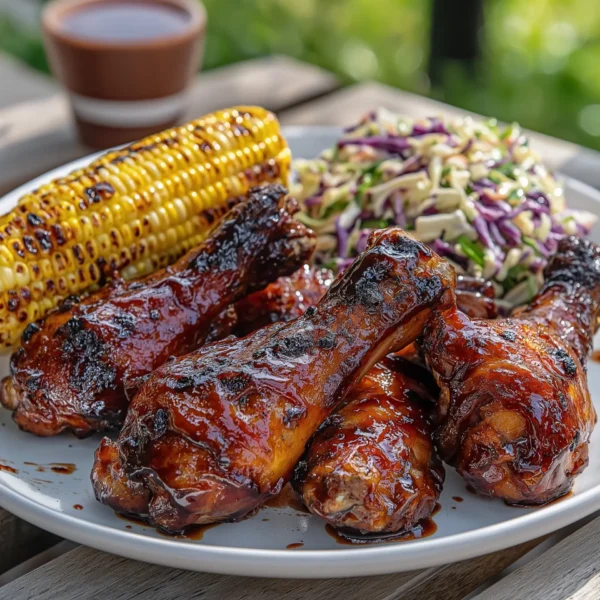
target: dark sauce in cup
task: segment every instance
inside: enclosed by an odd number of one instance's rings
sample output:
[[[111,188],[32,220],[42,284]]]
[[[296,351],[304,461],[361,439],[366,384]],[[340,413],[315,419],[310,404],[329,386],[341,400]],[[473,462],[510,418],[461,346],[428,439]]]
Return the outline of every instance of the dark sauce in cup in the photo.
[[[104,2],[95,2],[80,6],[64,15],[61,20],[61,26],[62,32],[72,38],[78,38],[90,41],[101,42],[137,43],[143,41],[154,40],[167,37],[175,36],[184,32],[189,24],[189,15],[185,12],[172,5],[153,2],[121,1],[117,2],[109,0]]]

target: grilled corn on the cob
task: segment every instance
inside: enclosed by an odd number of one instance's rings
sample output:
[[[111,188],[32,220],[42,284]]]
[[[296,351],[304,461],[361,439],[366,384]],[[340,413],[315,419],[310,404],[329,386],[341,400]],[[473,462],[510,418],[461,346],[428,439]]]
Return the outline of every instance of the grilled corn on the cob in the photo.
[[[146,274],[172,262],[203,239],[215,218],[224,212],[228,199],[244,194],[250,187],[264,181],[288,182],[290,153],[275,116],[260,107],[238,107],[217,112],[135,143],[123,149],[109,152],[86,167],[45,185],[22,197],[10,213],[0,218],[0,345],[9,346],[16,343],[27,324],[43,316],[67,296],[80,294],[118,271],[128,279]]]

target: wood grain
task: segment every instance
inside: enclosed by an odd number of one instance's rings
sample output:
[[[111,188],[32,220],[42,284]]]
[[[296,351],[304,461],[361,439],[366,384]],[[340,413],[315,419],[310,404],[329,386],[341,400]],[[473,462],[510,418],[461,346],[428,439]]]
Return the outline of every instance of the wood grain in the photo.
[[[542,541],[540,539],[494,554],[442,567],[384,576],[346,579],[294,580],[246,578],[198,573],[155,566],[110,555],[83,547],[78,548],[23,576],[0,589],[0,597],[15,600],[49,600],[55,598],[66,600],[78,598],[94,599],[117,598],[124,600],[147,596],[157,600],[165,598],[216,600],[332,600],[406,600],[429,599],[458,600],[475,589],[489,577],[500,572]]]
[[[189,108],[184,120],[189,120],[217,109],[238,104],[258,104],[277,111],[336,89],[339,85],[335,76],[319,68],[285,57],[275,57],[251,60],[200,74],[191,89],[188,104]],[[0,195],[48,170],[92,152],[78,141],[66,95],[58,94],[41,100],[37,99],[0,110]]]
[[[429,99],[395,89],[379,83],[366,83],[356,85],[331,94],[325,98],[306,103],[299,107],[283,112],[280,116],[283,124],[298,125],[347,125],[357,121],[365,112],[381,107],[414,117],[423,117],[441,114],[452,115],[464,115],[472,113]],[[600,153],[543,134],[528,131],[532,144],[542,155],[546,163],[551,169],[559,171],[600,189]]]
[[[475,600],[513,600],[523,598],[530,600],[597,600],[600,596],[600,518],[597,518],[561,541],[539,557],[533,560],[498,582],[477,596]]]
[[[41,552],[60,541],[59,538],[36,527],[16,517],[10,513],[0,508],[0,574],[12,568],[22,562]]]

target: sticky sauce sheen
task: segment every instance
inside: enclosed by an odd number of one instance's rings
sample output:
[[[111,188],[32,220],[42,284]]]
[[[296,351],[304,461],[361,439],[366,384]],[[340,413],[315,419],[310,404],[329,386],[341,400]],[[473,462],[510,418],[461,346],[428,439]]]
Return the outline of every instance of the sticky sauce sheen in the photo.
[[[544,504],[538,505],[513,504],[507,504],[508,507],[515,508],[525,509],[540,508],[547,507],[559,503],[574,495],[572,490],[567,493],[551,501]]]
[[[296,543],[287,544],[286,549],[296,549],[304,546],[304,543],[302,542],[298,542]]]
[[[180,34],[185,30],[189,21],[189,16],[182,10],[161,4],[146,3],[130,1],[118,2],[97,2],[71,12],[65,15],[62,19],[61,26],[63,33],[73,38],[99,42],[118,42],[133,43],[158,39]]]
[[[209,523],[211,524],[193,526],[183,532],[179,534],[169,534],[163,531],[157,530],[157,532],[166,537],[178,539],[187,539],[197,541],[203,540],[205,532],[220,525],[220,523]]]
[[[54,463],[49,466],[53,472],[59,474],[71,474],[76,471],[76,466],[71,463]]]
[[[212,523],[210,524],[194,526],[179,534],[169,534],[163,531],[156,529],[157,533],[169,538],[178,539],[187,539],[197,541],[202,540],[206,531],[218,526],[221,523]],[[117,513],[114,514],[122,520],[144,527],[151,527],[147,522],[142,519],[133,516]],[[132,525],[126,525],[125,529],[132,529]]]
[[[438,502],[430,517],[422,521],[411,530],[402,532],[396,534],[363,536],[355,533],[347,533],[337,530],[328,524],[325,527],[327,533],[340,544],[349,545],[365,545],[370,544],[393,543],[411,541],[428,537],[436,533],[438,528],[432,518],[442,508]]]
[[[145,521],[140,518],[136,518],[136,517],[115,512],[115,516],[122,520],[142,526],[148,526],[148,525]],[[125,526],[130,529],[132,527],[130,526]]]

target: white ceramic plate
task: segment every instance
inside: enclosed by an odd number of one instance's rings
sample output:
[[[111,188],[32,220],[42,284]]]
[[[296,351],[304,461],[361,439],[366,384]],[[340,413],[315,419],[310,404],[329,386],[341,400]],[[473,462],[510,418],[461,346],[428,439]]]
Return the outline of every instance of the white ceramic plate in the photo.
[[[147,527],[120,519],[111,510],[95,502],[89,480],[94,450],[98,443],[98,436],[81,441],[69,435],[46,439],[40,439],[19,431],[13,423],[9,412],[0,409],[0,464],[11,468],[0,470],[0,505],[21,517],[59,535],[102,550],[145,561],[186,569],[232,574],[277,577],[336,577],[380,574],[427,567],[464,559],[509,547],[560,528],[600,509],[600,431],[596,430],[591,443],[590,466],[577,480],[573,495],[540,509],[507,508],[502,502],[482,499],[468,493],[460,477],[449,467],[441,501],[441,510],[434,518],[438,531],[427,539],[362,547],[340,545],[326,533],[324,523],[318,518],[286,508],[266,508],[239,524],[223,524],[206,531],[202,541],[180,538],[168,538]],[[338,130],[330,128],[291,128],[286,131],[295,157],[312,157],[335,140]],[[566,180],[568,205],[600,213],[600,192],[575,181]],[[89,157],[55,170],[13,192],[0,201],[0,213],[10,209],[21,195],[53,177],[63,175],[87,162]],[[596,407],[600,411],[600,364],[590,362],[589,382]],[[71,475],[52,471],[52,463],[73,463],[77,468]],[[6,375],[8,358],[0,358],[0,376]],[[593,239],[600,241],[599,226],[593,233]],[[289,544],[304,544],[296,549],[287,549]]]

